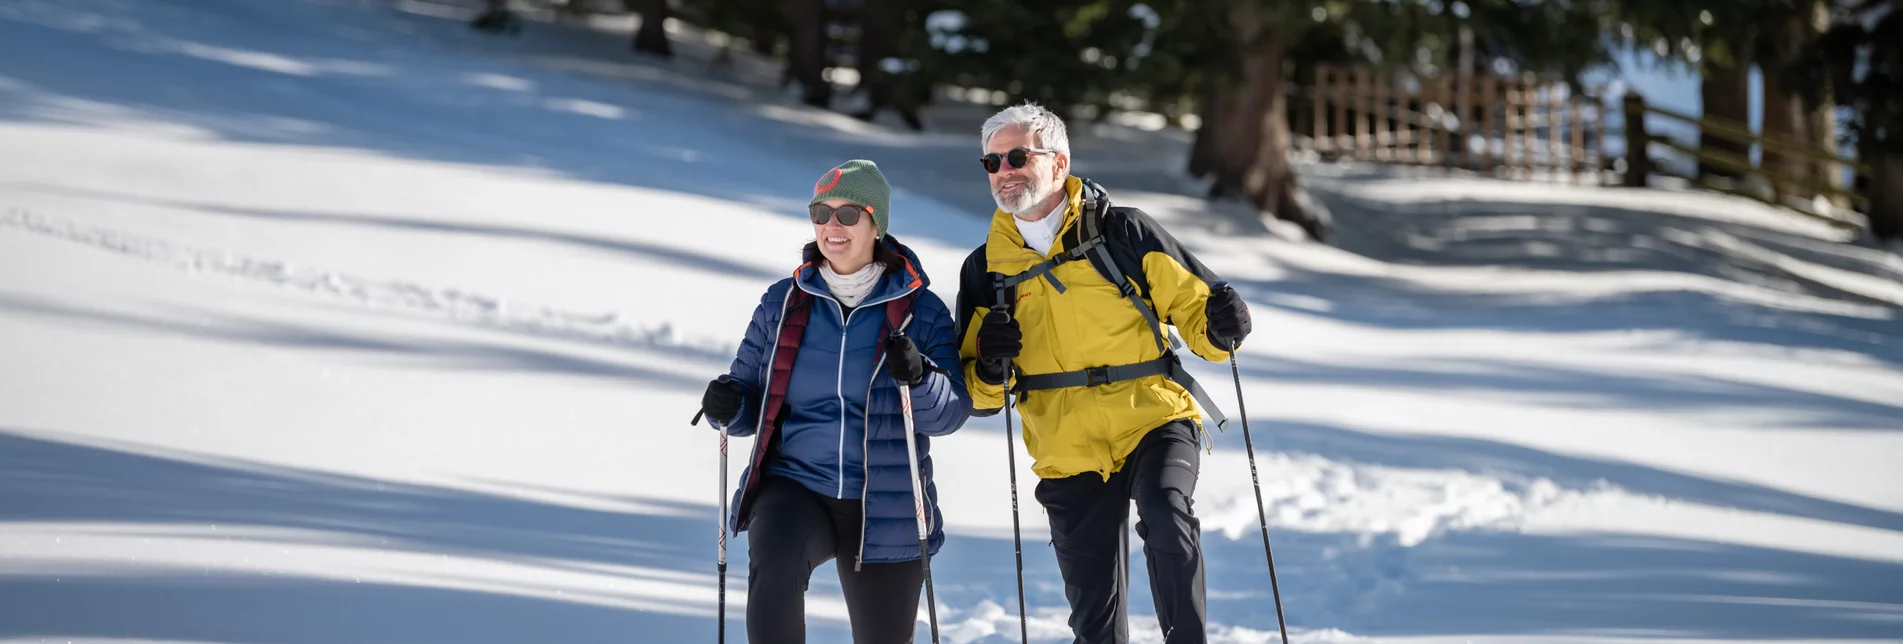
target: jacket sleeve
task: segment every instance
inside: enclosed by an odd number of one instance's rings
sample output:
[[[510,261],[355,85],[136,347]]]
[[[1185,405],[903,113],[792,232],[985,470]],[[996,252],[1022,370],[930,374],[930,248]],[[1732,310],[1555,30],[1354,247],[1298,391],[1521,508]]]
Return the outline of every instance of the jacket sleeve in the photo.
[[[973,416],[984,417],[993,416],[1004,407],[1005,386],[986,383],[976,375],[977,335],[979,324],[997,298],[988,270],[985,248],[981,244],[965,261],[960,271],[960,280],[955,311],[957,316],[956,331],[960,372],[967,387]]]
[[[774,345],[771,335],[775,330],[780,315],[783,295],[775,296],[780,288],[769,288],[756,308],[735,359],[731,364],[728,375],[744,385],[746,392],[740,412],[735,419],[710,419],[716,428],[725,428],[731,436],[753,436],[758,430],[757,425],[766,384],[767,352]]]
[[[930,366],[923,382],[911,388],[916,432],[928,436],[940,436],[954,432],[962,426],[971,414],[971,402],[965,385],[966,379],[959,356],[959,347],[953,321],[943,302],[928,291],[920,296],[916,310],[927,315],[915,321],[911,334],[919,350]]]
[[[1208,361],[1226,361],[1229,352],[1212,344],[1207,335],[1206,304],[1214,286],[1221,283],[1222,279],[1199,261],[1152,218],[1138,209],[1120,209],[1124,217],[1122,231],[1141,258],[1142,269],[1150,290],[1149,297],[1161,322],[1175,325],[1192,351]]]

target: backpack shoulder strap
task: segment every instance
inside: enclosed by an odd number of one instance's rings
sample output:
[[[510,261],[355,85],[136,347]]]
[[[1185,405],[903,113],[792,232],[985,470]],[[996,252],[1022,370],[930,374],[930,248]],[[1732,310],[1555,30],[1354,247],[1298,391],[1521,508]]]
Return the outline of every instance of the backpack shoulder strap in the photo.
[[[1110,242],[1103,234],[1101,220],[1109,207],[1108,200],[1100,200],[1095,208],[1088,209],[1080,215],[1080,235],[1088,241],[1080,245],[1080,249],[1086,251],[1094,260],[1093,265],[1104,278],[1118,289],[1120,293],[1129,299],[1148,324],[1159,352],[1168,352],[1172,343],[1166,342],[1159,318],[1137,289],[1131,276],[1116,260],[1109,246]]]
[[[884,305],[885,323],[885,331],[889,334],[896,333],[903,329],[909,323],[918,292],[914,291],[896,299],[889,301]]]

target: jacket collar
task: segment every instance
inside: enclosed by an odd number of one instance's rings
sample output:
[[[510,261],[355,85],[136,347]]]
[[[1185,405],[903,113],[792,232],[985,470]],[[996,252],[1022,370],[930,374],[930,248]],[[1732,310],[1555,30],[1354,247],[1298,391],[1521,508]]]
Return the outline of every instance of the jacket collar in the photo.
[[[930,280],[921,268],[916,253],[889,234],[879,242],[897,253],[903,261],[903,270],[896,272],[888,269],[862,302],[861,306],[878,304],[898,298],[929,285]],[[796,287],[812,295],[835,300],[818,269],[824,258],[814,257],[799,266],[794,272],[793,279]]]

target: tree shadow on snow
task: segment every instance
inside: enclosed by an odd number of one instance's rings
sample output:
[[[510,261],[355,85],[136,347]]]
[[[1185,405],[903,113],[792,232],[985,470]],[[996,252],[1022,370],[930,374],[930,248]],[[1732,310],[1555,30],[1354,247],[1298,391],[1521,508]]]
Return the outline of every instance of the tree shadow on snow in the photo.
[[[141,196],[100,189],[23,183],[0,183],[4,187],[20,190],[262,220],[451,234],[550,243],[580,249],[628,256],[644,262],[687,267],[747,279],[774,281],[791,272],[747,263],[737,258],[633,238],[583,234],[551,229],[476,222],[458,219],[432,219],[387,215],[319,212],[252,207]],[[790,244],[786,256],[790,266],[798,256],[798,249]]]
[[[1502,478],[1507,484],[1524,484],[1543,477],[1569,490],[1589,490],[1602,480],[1632,493],[1708,505],[1903,532],[1903,513],[1808,496],[1751,483],[1703,477],[1628,462],[1562,454],[1485,439],[1372,433],[1309,422],[1263,419],[1258,448],[1279,452],[1316,455],[1334,460],[1399,468],[1434,470],[1457,470]]]
[[[576,508],[471,491],[382,480],[128,446],[68,442],[57,435],[9,429],[0,436],[0,522],[133,523],[146,530],[166,525],[291,528],[382,541],[385,549],[540,564],[603,564],[712,575],[706,540],[713,518],[709,507],[641,501],[667,510],[659,515]],[[613,641],[644,633],[697,634],[714,596],[679,599],[678,614],[628,611],[605,606],[463,590],[241,574],[131,570],[120,576],[104,561],[86,574],[13,576],[0,583],[0,636],[54,635],[175,640],[283,642],[390,641],[541,641],[557,633],[585,641]]]
[[[1546,270],[1578,276],[1633,271],[1630,283],[1608,277],[1577,294],[1547,289],[1526,293],[1444,288],[1397,277],[1320,272],[1284,265],[1287,276],[1272,281],[1236,281],[1250,302],[1384,328],[1413,330],[1486,329],[1533,332],[1671,331],[1690,338],[1845,351],[1903,364],[1903,304],[1896,299],[1903,281],[1903,261],[1885,251],[1745,223],[1671,212],[1669,203],[1656,209],[1555,203],[1525,203],[1473,195],[1448,199],[1433,196],[1406,202],[1376,201],[1338,192],[1345,183],[1333,182],[1310,189],[1333,209],[1353,214],[1337,218],[1355,229],[1333,241],[1344,249],[1380,261],[1406,265]]]
[[[154,3],[88,0],[82,3],[30,3],[0,17],[0,59],[34,62],[0,66],[0,120],[114,127],[131,116],[197,128],[221,139],[243,142],[356,148],[416,159],[511,168],[754,204],[789,217],[801,217],[813,178],[849,157],[869,157],[895,169],[894,186],[923,190],[978,208],[967,223],[900,218],[899,231],[963,247],[978,243],[968,233],[991,208],[974,152],[959,157],[968,168],[955,186],[929,169],[916,179],[904,168],[931,155],[858,137],[822,136],[765,116],[752,103],[683,93],[663,84],[580,78],[480,53],[487,48],[509,45],[472,32],[458,21],[310,2],[276,3],[268,13],[242,2]],[[906,212],[909,193],[894,195],[894,212]],[[571,29],[565,35],[606,40],[606,35]],[[627,56],[624,44],[605,61],[620,62]]]
[[[0,312],[65,323],[96,324],[181,337],[220,341],[238,344],[349,351],[437,369],[527,372],[600,378],[686,392],[700,386],[676,372],[588,355],[587,351],[567,351],[512,342],[489,342],[411,334],[386,330],[353,330],[332,325],[307,324],[259,318],[241,314],[190,309],[181,313],[193,324],[129,313],[84,308],[40,298],[0,293]],[[721,357],[707,351],[634,340],[613,343],[604,339],[565,337],[547,331],[488,326],[473,327],[527,338],[586,342],[579,349],[613,348],[653,354],[675,362],[686,359],[712,366],[726,364]]]
[[[1610,535],[1541,535],[1500,532],[1447,532],[1411,548],[1376,539],[1371,545],[1352,535],[1279,531],[1272,536],[1285,610],[1292,628],[1338,628],[1359,636],[1388,637],[1445,635],[1663,637],[1701,639],[1896,638],[1903,615],[1903,564],[1683,539]],[[1205,533],[1207,558],[1231,563],[1208,566],[1211,614],[1257,630],[1272,631],[1276,622],[1262,546],[1256,531],[1232,541]]]
[[[305,578],[139,568],[112,561],[87,562],[84,575],[46,568],[0,581],[0,636],[307,643],[341,641],[473,642],[561,641],[692,641],[711,632],[711,544],[706,543],[713,508],[627,497],[660,513],[589,509],[459,489],[329,473],[15,429],[0,432],[0,523],[137,524],[119,530],[159,530],[166,526],[273,527],[381,541],[383,549],[471,557],[557,567],[633,566],[707,577],[704,597],[674,597],[675,609],[654,611],[600,605],[613,596],[560,599],[367,581],[360,583]],[[1339,628],[1363,635],[1450,634],[1669,633],[1685,637],[1876,637],[1894,634],[1902,572],[1896,564],[1666,538],[1445,533],[1411,549],[1351,534],[1275,533],[1277,562],[1291,624],[1301,628]],[[1212,621],[1264,630],[1274,628],[1260,544],[1253,531],[1234,541],[1206,533]],[[955,608],[984,600],[1014,606],[1010,540],[956,536],[934,564],[940,599]],[[1026,542],[1027,581],[1034,610],[1064,605],[1047,543]],[[1150,602],[1142,560],[1132,560],[1132,609],[1145,614]],[[813,619],[808,631],[820,639],[845,637],[842,624]],[[828,566],[815,573],[813,594],[837,594]],[[746,570],[744,538],[734,541],[730,576]],[[730,605],[729,629],[744,628]],[[1155,628],[1139,618],[1134,630]]]
[[[1243,374],[1251,379],[1307,384],[1334,383],[1404,391],[1432,392],[1456,395],[1469,391],[1484,397],[1504,396],[1535,400],[1555,407],[1606,408],[1669,411],[1745,411],[1772,428],[1806,428],[1848,430],[1903,431],[1903,405],[1697,374],[1567,368],[1544,363],[1491,359],[1441,357],[1405,362],[1363,365],[1315,362],[1282,357],[1246,355],[1239,359]]]

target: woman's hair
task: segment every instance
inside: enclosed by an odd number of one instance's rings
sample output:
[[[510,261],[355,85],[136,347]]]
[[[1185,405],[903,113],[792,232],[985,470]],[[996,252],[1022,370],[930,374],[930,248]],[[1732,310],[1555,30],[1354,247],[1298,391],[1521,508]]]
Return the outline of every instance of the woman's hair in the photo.
[[[889,232],[883,239],[875,240],[872,261],[884,265],[887,274],[899,274],[905,272],[905,258],[894,250],[893,246],[902,246]],[[819,248],[818,243],[814,240],[805,245],[802,250],[803,261],[817,264],[825,260]]]

